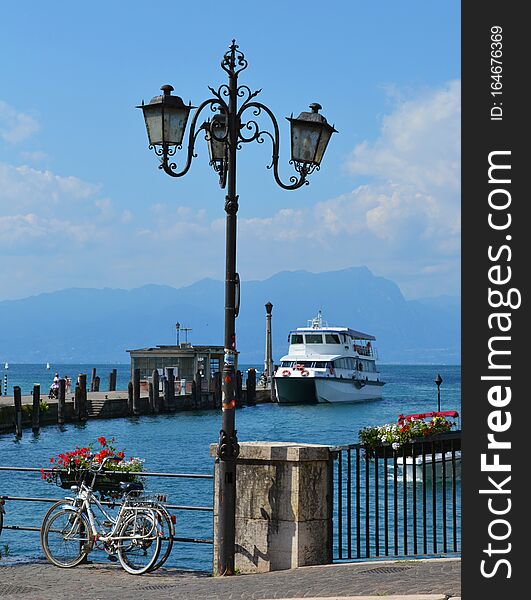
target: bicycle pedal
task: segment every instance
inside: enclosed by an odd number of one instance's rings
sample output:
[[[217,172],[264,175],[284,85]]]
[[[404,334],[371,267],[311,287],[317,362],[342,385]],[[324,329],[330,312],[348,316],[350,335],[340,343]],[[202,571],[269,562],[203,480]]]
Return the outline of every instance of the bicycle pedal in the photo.
[[[109,561],[113,562],[114,563],[118,562],[118,558],[114,555],[108,555],[107,557]]]
[[[102,525],[106,527],[112,527],[113,523],[111,521],[105,520],[107,521],[103,521]]]

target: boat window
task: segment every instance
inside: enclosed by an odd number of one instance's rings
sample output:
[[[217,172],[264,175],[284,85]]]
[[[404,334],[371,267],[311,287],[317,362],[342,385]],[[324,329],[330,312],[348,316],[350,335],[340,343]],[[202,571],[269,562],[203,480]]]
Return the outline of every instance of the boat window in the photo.
[[[363,360],[360,359],[358,362],[361,367],[361,368],[358,367],[359,370],[361,370],[369,372],[376,372],[376,370],[375,365],[373,361]]]
[[[312,365],[312,361],[298,361],[295,365],[295,367],[299,366],[304,367],[311,367]]]
[[[325,368],[327,364],[326,362],[322,361],[317,361],[314,363],[314,367],[317,368]]]
[[[338,344],[340,343],[339,336],[336,334],[325,334],[325,343],[330,344]]]
[[[356,367],[354,359],[351,357],[349,357],[346,359],[348,367],[347,368],[351,370],[355,370],[355,366]]]
[[[303,342],[303,338],[302,334],[292,334],[291,337],[291,344],[302,344]]]
[[[321,344],[323,343],[322,336],[321,334],[306,334],[305,337],[306,344]]]
[[[281,367],[291,367],[293,366],[293,362],[291,361],[281,361]]]

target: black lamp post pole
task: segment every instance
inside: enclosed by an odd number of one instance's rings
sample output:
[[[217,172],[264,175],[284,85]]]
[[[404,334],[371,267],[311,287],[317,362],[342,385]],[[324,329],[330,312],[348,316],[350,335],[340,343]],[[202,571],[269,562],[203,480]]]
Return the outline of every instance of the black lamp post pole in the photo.
[[[239,452],[235,427],[236,385],[235,361],[236,350],[235,320],[237,315],[236,298],[237,275],[236,270],[236,245],[238,198],[236,194],[236,159],[239,127],[237,113],[237,72],[235,72],[235,54],[233,46],[230,55],[229,75],[228,138],[227,191],[225,206],[226,216],[226,254],[224,343],[225,355],[223,370],[222,395],[222,425],[217,451],[219,462],[218,547],[218,575],[229,575],[234,573],[236,460]]]
[[[336,131],[318,111],[322,107],[317,103],[310,104],[311,112],[303,112],[296,118],[290,117],[292,144],[292,164],[297,174],[291,176],[288,183],[283,182],[278,172],[279,148],[279,126],[274,114],[267,106],[256,100],[260,90],[253,91],[246,85],[238,86],[238,74],[247,67],[247,62],[234,40],[220,65],[228,76],[228,84],[223,84],[216,90],[209,86],[212,96],[201,103],[193,116],[189,131],[185,165],[179,170],[172,158],[181,147],[189,113],[194,107],[185,105],[180,97],[170,95],[174,88],[169,85],[161,86],[163,94],[138,107],[143,110],[150,146],[161,160],[159,167],[172,177],[182,177],[189,171],[194,156],[195,141],[202,131],[209,145],[210,164],[219,175],[221,188],[228,187],[225,199],[226,228],[225,318],[224,331],[224,356],[222,390],[222,425],[217,450],[219,466],[218,521],[218,575],[230,575],[234,574],[235,536],[236,463],[239,452],[235,424],[236,392],[236,345],[235,322],[239,309],[239,279],[236,269],[236,246],[238,199],[236,192],[236,155],[241,145],[255,141],[261,144],[267,137],[272,143],[272,158],[269,167],[278,185],[285,190],[295,190],[307,184],[307,176],[319,167],[330,137]],[[199,126],[198,119],[204,109],[220,112]],[[263,130],[256,118],[262,115],[269,118],[274,131]],[[180,328],[177,323],[177,337]]]

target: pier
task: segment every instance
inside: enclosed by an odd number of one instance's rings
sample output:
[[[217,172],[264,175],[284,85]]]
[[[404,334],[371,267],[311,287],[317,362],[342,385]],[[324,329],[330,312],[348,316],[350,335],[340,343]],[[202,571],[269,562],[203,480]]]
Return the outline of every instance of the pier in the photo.
[[[80,416],[77,411],[75,393],[69,393],[65,395],[65,407],[64,422],[74,422],[87,419],[127,417],[133,415],[139,416],[153,413],[150,403],[149,392],[142,387],[134,414],[128,390],[86,392],[86,411]],[[216,397],[215,391],[202,391],[201,394],[189,393],[174,395],[170,398],[166,408],[160,407],[160,412],[174,412],[192,410],[211,410],[220,409],[220,399]],[[0,433],[6,433],[15,430],[16,424],[15,397],[11,396],[0,396]],[[241,387],[240,406],[251,405],[272,401],[270,387],[254,386],[254,394],[250,394],[246,383]],[[40,402],[46,404],[47,408],[39,411],[39,425],[57,424],[59,420],[59,399],[49,399],[46,395],[41,393]],[[33,395],[21,395],[21,428],[30,428],[34,419],[33,402]]]

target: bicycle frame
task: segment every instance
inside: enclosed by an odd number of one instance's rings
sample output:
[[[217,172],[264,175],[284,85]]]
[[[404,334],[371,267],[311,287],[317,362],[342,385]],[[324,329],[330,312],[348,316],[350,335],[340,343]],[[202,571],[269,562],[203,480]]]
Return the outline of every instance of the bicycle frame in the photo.
[[[93,545],[97,541],[105,543],[123,540],[144,539],[150,539],[157,536],[156,531],[156,519],[157,509],[140,504],[137,506],[128,504],[127,497],[122,501],[118,515],[115,517],[107,512],[99,500],[94,495],[91,489],[83,483],[81,483],[77,494],[77,499],[81,500],[81,505],[77,507],[70,505],[63,505],[62,508],[77,514],[85,511],[91,528],[91,536]],[[152,513],[153,517],[153,525],[150,531],[142,535],[119,536],[117,534],[124,521],[124,515],[133,513],[134,512]],[[91,504],[95,504],[102,513],[112,524],[111,531],[102,536],[102,531],[98,531],[96,520]]]

